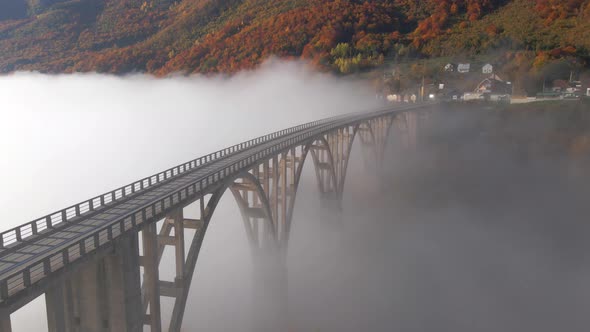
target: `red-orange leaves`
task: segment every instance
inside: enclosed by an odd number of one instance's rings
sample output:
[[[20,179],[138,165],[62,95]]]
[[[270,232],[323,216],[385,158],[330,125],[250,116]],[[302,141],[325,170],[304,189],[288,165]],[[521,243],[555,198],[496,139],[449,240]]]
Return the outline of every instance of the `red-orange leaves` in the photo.
[[[549,25],[556,20],[560,19],[564,19],[570,16],[575,15],[583,11],[583,6],[585,5],[590,6],[590,2],[587,0],[536,0],[536,8],[539,13],[545,18],[545,24]]]

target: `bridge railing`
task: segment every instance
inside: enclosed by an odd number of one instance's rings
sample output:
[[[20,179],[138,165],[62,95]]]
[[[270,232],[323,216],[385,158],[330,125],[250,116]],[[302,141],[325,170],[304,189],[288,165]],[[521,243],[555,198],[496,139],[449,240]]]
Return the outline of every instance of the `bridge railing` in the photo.
[[[39,218],[19,226],[0,233],[0,249],[39,234],[46,230],[51,229],[63,223],[75,221],[78,217],[87,215],[113,203],[122,201],[151,187],[162,184],[178,176],[204,165],[252,147],[311,127],[334,120],[342,116],[335,117],[311,122],[285,129],[252,139],[212,153],[179,165],[98,196]]]
[[[194,160],[135,183],[118,189],[107,194],[116,198],[133,193],[131,187],[148,179],[158,178],[161,182],[188,171],[190,167],[194,168],[232,153],[244,150],[262,143],[295,133],[304,129],[319,126],[314,131],[306,131],[271,145],[253,154],[241,159],[186,186],[177,190],[165,197],[149,203],[141,207],[135,212],[122,218],[115,222],[105,225],[82,239],[75,239],[59,248],[43,255],[35,262],[23,267],[20,271],[0,276],[0,303],[52,273],[83,257],[88,253],[98,250],[127,231],[134,228],[152,218],[160,216],[178,204],[197,194],[205,195],[211,186],[218,185],[220,181],[227,177],[235,176],[241,172],[252,167],[262,159],[269,157],[303,142],[322,133],[359,121],[378,117],[394,110],[384,110],[374,113],[370,116],[354,116],[350,115],[340,116],[308,123],[276,132],[247,141]],[[79,206],[76,214],[82,211]],[[64,211],[68,214],[69,208],[60,211]]]

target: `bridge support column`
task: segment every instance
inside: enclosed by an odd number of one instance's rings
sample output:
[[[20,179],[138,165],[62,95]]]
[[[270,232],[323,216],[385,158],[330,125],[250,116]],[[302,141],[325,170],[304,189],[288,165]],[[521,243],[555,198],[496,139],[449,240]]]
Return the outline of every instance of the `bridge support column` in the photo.
[[[146,325],[150,326],[152,332],[160,332],[162,328],[161,320],[160,297],[159,276],[158,237],[156,225],[154,222],[153,224],[148,225],[142,230],[143,250],[142,262],[141,263],[144,268],[144,280],[145,304],[149,304],[149,315],[146,315],[145,320]]]
[[[69,280],[65,280],[50,288],[45,294],[47,316],[48,328],[49,332],[73,331],[73,306],[71,294],[71,285]]]
[[[143,324],[142,303],[140,281],[138,235],[136,233],[130,235],[128,239],[118,243],[116,255],[109,256],[105,258],[105,268],[107,284],[106,293],[110,295],[108,298],[108,316],[109,326],[111,331],[133,332],[139,332],[143,330]]]
[[[77,319],[79,322],[79,331],[90,332],[99,332],[108,327],[106,320],[106,313],[103,311],[106,310],[106,298],[105,293],[106,289],[104,281],[105,274],[104,271],[104,261],[100,260],[95,264],[90,264],[84,267],[80,270],[72,281],[73,291],[75,298],[76,305],[73,307],[77,308]]]
[[[136,233],[116,242],[114,253],[84,267],[71,277],[60,282],[45,293],[47,310],[48,332],[101,332],[105,331],[138,332],[142,330],[143,320],[141,313],[141,299],[139,267],[138,238]]]

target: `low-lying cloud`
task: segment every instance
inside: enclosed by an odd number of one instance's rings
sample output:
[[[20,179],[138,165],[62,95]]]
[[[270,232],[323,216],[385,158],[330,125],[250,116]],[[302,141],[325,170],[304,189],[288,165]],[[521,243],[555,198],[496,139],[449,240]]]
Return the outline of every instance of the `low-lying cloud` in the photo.
[[[288,318],[284,325],[291,331],[456,331],[582,331],[590,322],[584,310],[590,305],[590,290],[586,285],[590,269],[585,253],[587,233],[587,177],[570,177],[563,157],[537,157],[524,161],[503,146],[494,145],[488,133],[478,131],[472,117],[448,113],[431,117],[431,130],[416,151],[399,146],[399,133],[393,134],[381,178],[365,167],[359,141],[353,147],[342,212],[323,207],[317,194],[312,162],[307,162],[296,206],[288,257]],[[0,145],[3,155],[0,164],[0,200],[8,213],[2,226],[6,228],[176,164],[257,135],[328,116],[377,107],[373,92],[362,84],[315,73],[298,64],[275,63],[232,78],[181,77],[158,80],[143,76],[118,77],[95,75],[54,76],[19,74],[0,78],[1,115]],[[264,313],[253,305],[251,256],[237,206],[230,195],[224,197],[215,213],[199,258],[184,320],[184,331],[251,331],[252,319],[264,319]],[[13,316],[15,330],[44,330],[45,322],[31,323],[26,314],[43,312],[42,298]],[[169,278],[174,270],[171,260],[161,271],[163,278]],[[170,300],[162,301],[164,322],[169,318]]]

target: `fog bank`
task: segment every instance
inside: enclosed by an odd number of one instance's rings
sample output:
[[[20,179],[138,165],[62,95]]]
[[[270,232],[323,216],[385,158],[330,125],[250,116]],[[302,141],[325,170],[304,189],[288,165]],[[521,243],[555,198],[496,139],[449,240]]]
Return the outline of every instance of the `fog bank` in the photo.
[[[423,126],[421,144],[415,151],[396,146],[395,135],[388,151],[384,176],[378,178],[384,192],[375,191],[375,176],[357,164],[353,167],[346,187],[342,214],[325,214],[319,219],[310,196],[302,195],[294,228],[290,259],[290,303],[296,331],[535,331],[584,331],[590,323],[587,312],[590,301],[588,245],[590,207],[587,203],[590,191],[588,174],[570,173],[566,154],[520,156],[525,145],[507,146],[499,143],[493,132],[482,132],[480,122],[490,113],[475,107],[468,116],[463,112],[443,112],[430,117],[430,128]],[[514,130],[541,140],[553,124],[549,121],[544,123],[520,123]],[[353,156],[362,156],[358,146]],[[336,223],[340,228],[329,227]]]
[[[86,74],[53,76],[25,73],[0,77],[0,152],[0,181],[4,188],[0,193],[0,199],[7,210],[5,228],[18,224],[165,169],[234,144],[281,129],[326,117],[375,107],[374,95],[363,84],[339,80],[327,75],[312,72],[302,64],[273,62],[263,66],[259,71],[243,73],[231,78],[177,77],[158,80],[148,76],[136,75],[125,77]]]
[[[392,135],[382,176],[378,176],[363,160],[362,146],[357,139],[352,151],[342,211],[322,207],[316,187],[312,162],[307,161],[296,204],[288,258],[288,325],[290,331],[450,331],[459,332],[486,331],[583,331],[590,322],[585,310],[590,304],[590,290],[584,282],[590,278],[590,263],[587,255],[588,177],[569,177],[564,156],[538,156],[522,161],[513,151],[492,141],[477,127],[477,117],[443,113],[433,118],[417,151],[400,146],[399,132]],[[1,226],[6,228],[223,147],[282,128],[331,115],[377,107],[373,93],[363,85],[311,72],[299,64],[276,63],[232,78],[175,78],[156,80],[144,76],[116,77],[96,75],[52,76],[20,74],[0,78],[1,121],[0,126],[0,201],[7,212]],[[265,317],[253,306],[251,257],[238,209],[230,194],[225,196],[214,214],[197,265],[185,315],[183,331],[249,331],[253,317]],[[14,331],[46,329],[43,298],[13,316]],[[169,279],[175,269],[169,255],[161,268],[162,279]],[[168,323],[171,300],[162,300],[164,324]],[[515,129],[528,132],[532,127],[524,126]]]

